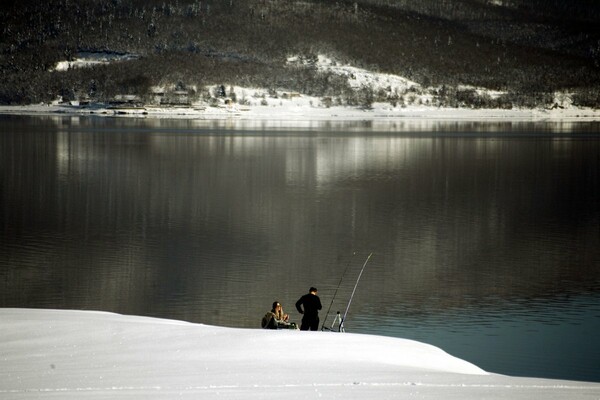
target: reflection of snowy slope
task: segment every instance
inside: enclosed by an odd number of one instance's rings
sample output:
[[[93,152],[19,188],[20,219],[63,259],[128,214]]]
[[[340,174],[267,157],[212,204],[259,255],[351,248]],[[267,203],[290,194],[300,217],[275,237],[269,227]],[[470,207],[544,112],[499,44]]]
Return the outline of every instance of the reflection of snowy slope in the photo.
[[[338,143],[316,146],[313,151],[298,152],[296,148],[292,148],[286,156],[286,175],[288,183],[292,183],[297,180],[305,180],[307,174],[313,175],[316,186],[336,184],[364,175],[366,170],[379,171],[390,167],[382,165],[392,159],[397,165],[393,167],[400,169],[407,164],[411,153],[407,150],[411,144],[411,139],[403,138],[380,138],[365,140],[365,138],[341,138]],[[326,139],[335,142],[336,138]],[[305,145],[310,146],[307,142]]]
[[[341,147],[328,146],[323,149],[317,148],[316,155],[316,180],[319,185],[330,183],[340,180],[350,179],[358,174],[357,172],[367,168],[367,163],[376,161],[372,158],[366,157],[367,150],[365,146],[366,142],[362,139],[357,138],[346,141],[340,141]],[[370,140],[369,145],[374,145]]]

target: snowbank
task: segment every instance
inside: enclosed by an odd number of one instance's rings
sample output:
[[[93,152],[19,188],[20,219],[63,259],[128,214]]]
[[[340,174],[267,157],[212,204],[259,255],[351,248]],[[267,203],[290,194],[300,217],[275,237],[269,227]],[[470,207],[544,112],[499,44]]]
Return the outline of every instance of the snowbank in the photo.
[[[96,312],[18,309],[0,309],[0,396],[5,399],[44,398],[77,399],[116,399],[225,398],[229,399],[300,398],[378,399],[405,398],[430,399],[566,399],[599,399],[600,384],[510,377],[490,374],[469,363],[451,356],[436,347],[412,341],[378,336],[324,332],[278,331],[224,328],[183,322]]]
[[[95,104],[83,106],[65,104],[17,106],[0,106],[0,114],[25,115],[89,115],[146,118],[214,120],[222,119],[251,121],[286,121],[290,122],[305,121],[369,121],[390,122],[410,120],[475,121],[600,121],[600,110],[574,108],[562,109],[516,109],[512,110],[486,109],[442,108],[426,106],[410,106],[402,108],[395,108],[386,103],[375,103],[371,109],[364,109],[340,106],[328,107],[320,106],[320,99],[304,96],[291,99],[266,99],[266,105],[257,104],[216,107],[173,107],[169,108],[151,107],[131,109],[113,109],[101,104]],[[252,88],[246,90],[252,93]]]

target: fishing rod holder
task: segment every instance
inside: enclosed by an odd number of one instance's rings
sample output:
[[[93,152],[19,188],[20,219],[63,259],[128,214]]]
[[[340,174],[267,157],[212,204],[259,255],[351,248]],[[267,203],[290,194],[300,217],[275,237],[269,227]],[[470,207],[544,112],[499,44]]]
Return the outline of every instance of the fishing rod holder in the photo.
[[[335,332],[345,332],[342,316],[340,311],[338,311],[331,325],[331,327],[327,327],[323,325],[322,330],[322,331],[325,330]],[[336,327],[336,323],[337,325],[337,330]]]

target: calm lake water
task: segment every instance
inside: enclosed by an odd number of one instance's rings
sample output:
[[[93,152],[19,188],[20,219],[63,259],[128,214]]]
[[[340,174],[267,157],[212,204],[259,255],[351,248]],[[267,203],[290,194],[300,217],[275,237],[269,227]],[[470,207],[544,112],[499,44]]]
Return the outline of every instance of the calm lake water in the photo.
[[[600,381],[600,135],[597,123],[496,122],[484,123],[420,121],[324,123],[298,122],[293,129],[260,122],[226,121],[220,122],[87,117],[0,116],[0,306],[100,310],[254,329],[272,302],[278,299],[296,322],[300,319],[292,304],[313,285],[318,287],[329,326],[337,309],[343,312],[366,256],[373,253],[359,284],[346,321],[347,331],[415,339],[438,346],[491,372],[514,375]]]

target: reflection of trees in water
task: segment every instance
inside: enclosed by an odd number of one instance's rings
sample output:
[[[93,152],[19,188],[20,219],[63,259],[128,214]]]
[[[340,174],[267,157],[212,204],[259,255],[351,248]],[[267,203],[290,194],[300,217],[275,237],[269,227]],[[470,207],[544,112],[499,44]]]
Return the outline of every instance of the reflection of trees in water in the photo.
[[[598,289],[598,218],[597,196],[598,186],[597,143],[586,141],[563,141],[527,139],[515,141],[464,140],[438,140],[420,161],[413,164],[414,169],[397,184],[397,195],[391,201],[389,187],[371,187],[371,200],[378,203],[372,207],[380,211],[381,222],[377,230],[386,230],[397,244],[393,258],[385,263],[397,266],[385,271],[385,290],[399,293],[393,301],[400,299],[414,304],[438,302],[441,308],[453,307],[494,298],[528,298],[568,293],[573,291]],[[589,145],[596,147],[588,154]]]
[[[2,263],[8,275],[2,297],[4,305],[33,305],[99,309],[185,318],[210,323],[253,325],[252,315],[259,315],[276,299],[289,306],[312,285],[318,285],[324,304],[328,302],[352,252],[376,252],[357,294],[356,312],[374,303],[382,310],[402,304],[413,310],[446,309],[499,299],[528,299],[586,290],[597,290],[599,249],[598,224],[598,141],[532,136],[519,139],[481,136],[449,137],[360,133],[361,122],[341,132],[327,130],[314,133],[263,131],[233,131],[217,126],[199,131],[195,122],[81,119],[75,124],[62,120],[55,134],[32,130],[2,136],[3,202],[11,208],[1,216],[6,233],[1,242],[9,255]]]

